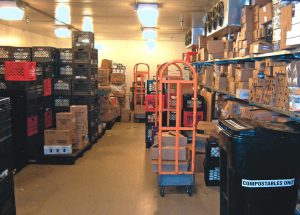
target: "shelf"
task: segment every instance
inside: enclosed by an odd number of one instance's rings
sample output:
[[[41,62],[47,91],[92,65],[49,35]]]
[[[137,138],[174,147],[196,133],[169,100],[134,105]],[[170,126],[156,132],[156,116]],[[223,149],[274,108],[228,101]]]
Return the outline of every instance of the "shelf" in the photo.
[[[257,60],[261,60],[265,58],[280,58],[284,59],[291,58],[300,58],[300,49],[294,49],[292,50],[284,50],[273,52],[268,53],[264,54],[254,54],[244,57],[240,57],[225,59],[219,59],[206,61],[200,62],[194,62],[193,64],[195,67],[200,66],[209,66],[215,64],[231,64],[231,63],[235,64],[245,62],[249,62]]]
[[[293,120],[298,121],[300,121],[300,112],[298,112],[284,111],[274,107],[258,103],[254,102],[249,102],[248,100],[244,99],[237,98],[236,95],[233,94],[226,91],[221,91],[213,88],[213,87],[202,85],[204,84],[200,84],[200,86],[202,86],[204,88],[211,90],[211,91],[227,95],[235,99],[240,101],[249,103],[249,105],[260,107],[268,110],[273,111],[278,113],[289,117]]]

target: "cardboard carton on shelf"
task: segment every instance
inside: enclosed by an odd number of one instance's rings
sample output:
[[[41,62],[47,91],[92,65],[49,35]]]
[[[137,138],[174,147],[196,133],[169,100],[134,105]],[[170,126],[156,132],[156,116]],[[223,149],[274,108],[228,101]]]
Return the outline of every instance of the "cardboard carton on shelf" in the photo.
[[[201,34],[198,38],[198,48],[201,49],[203,48],[204,49],[208,48],[207,47],[207,37],[202,35]]]
[[[250,93],[249,89],[236,89],[236,97],[240,99],[246,99],[244,100],[249,99],[249,91]]]
[[[241,114],[241,116],[242,118],[251,119],[251,112],[252,110],[256,110],[260,108],[253,106],[243,106],[240,108]]]
[[[269,67],[265,67],[264,74],[267,76],[273,76],[273,67],[271,66]]]
[[[204,75],[203,80],[203,84],[207,86],[212,86],[213,82],[213,74],[214,72],[213,67],[207,67],[206,66]]]
[[[50,146],[68,146],[73,144],[73,140],[72,131],[71,129],[60,130],[54,129],[48,129],[44,131],[44,135],[45,139],[44,144]]]
[[[200,57],[200,61],[207,61],[208,59],[208,52],[206,48],[201,48],[199,51]]]
[[[239,69],[234,70],[236,71],[235,76],[235,81],[238,82],[248,82],[251,77],[252,79],[253,75],[253,70]]]
[[[251,0],[251,5],[253,5],[257,6],[257,8],[260,6],[262,6],[268,3],[269,2],[271,1],[268,0]]]
[[[287,32],[291,30],[292,26],[293,7],[291,3],[290,4],[286,6],[281,8],[281,39],[280,48],[282,49],[286,49],[287,47],[286,42],[287,36]]]
[[[226,91],[227,87],[227,77],[223,77],[217,76],[219,77],[215,77],[215,83],[214,87],[218,90],[222,91]]]
[[[207,112],[206,116],[207,115],[206,119],[207,121],[211,121],[212,119],[212,111],[213,101],[213,97],[214,93],[209,91],[205,89],[202,89],[200,94],[202,95],[205,100],[207,104]]]
[[[223,53],[224,51],[225,45],[223,40],[208,40],[207,43],[207,49],[209,54],[216,54]]]
[[[250,114],[250,119],[256,120],[271,121],[272,121],[272,120],[274,116],[278,116],[279,114],[276,113],[271,111],[259,109],[255,110],[252,110]]]
[[[110,78],[111,84],[116,85],[122,85],[126,83],[126,75],[123,73],[113,73],[109,76],[111,76]]]
[[[247,49],[240,49],[239,52],[239,57],[244,57],[249,55],[249,50]]]
[[[272,49],[272,44],[269,43],[265,41],[261,40],[251,43],[250,48],[250,54],[259,54],[268,53],[272,52],[273,48]]]
[[[220,52],[222,53],[209,53],[208,58],[208,60],[210,60],[223,59],[224,57],[224,52]]]
[[[235,77],[235,71],[237,67],[236,64],[229,64],[228,67],[228,76],[231,77]]]
[[[255,61],[255,69],[260,71],[264,71],[265,67],[265,61]]]
[[[99,69],[98,72],[98,84],[100,84],[102,86],[106,86],[110,85],[110,75],[111,71],[107,69]]]
[[[228,92],[232,93],[233,94],[237,93],[236,92],[236,85],[235,81],[229,81],[228,84]]]
[[[241,11],[241,24],[245,24],[252,23],[252,19],[253,15],[252,8],[251,6],[244,6]]]
[[[240,89],[249,89],[249,82],[238,82],[237,84],[237,88]]]
[[[272,3],[268,3],[260,8],[259,9],[259,21],[260,25],[263,25],[271,21],[272,21],[273,15],[272,7]]]

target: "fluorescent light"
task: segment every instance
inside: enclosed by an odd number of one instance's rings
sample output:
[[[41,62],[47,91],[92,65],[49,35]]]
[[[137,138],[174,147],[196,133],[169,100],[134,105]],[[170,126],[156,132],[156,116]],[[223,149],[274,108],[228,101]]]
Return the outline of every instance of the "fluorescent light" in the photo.
[[[152,39],[146,41],[148,49],[153,50],[156,46],[156,41]]]
[[[4,20],[13,21],[19,21],[23,19],[24,15],[24,10],[18,7],[17,2],[15,1],[0,1],[0,19]]]
[[[55,24],[58,25],[65,24],[69,24],[70,26],[71,22],[71,16],[70,7],[64,4],[61,4],[57,5],[55,12],[55,17],[56,19]]]
[[[157,38],[157,33],[156,29],[152,28],[146,28],[142,30],[142,34],[145,40],[152,40]]]
[[[94,32],[93,19],[90,17],[84,17],[83,19],[82,30],[88,32]]]
[[[157,4],[141,3],[137,5],[137,13],[139,20],[143,27],[156,27],[157,25],[159,13]]]
[[[69,38],[71,37],[71,33],[70,29],[67,29],[69,28],[62,26],[60,26],[55,29],[55,33],[56,37],[61,38]]]

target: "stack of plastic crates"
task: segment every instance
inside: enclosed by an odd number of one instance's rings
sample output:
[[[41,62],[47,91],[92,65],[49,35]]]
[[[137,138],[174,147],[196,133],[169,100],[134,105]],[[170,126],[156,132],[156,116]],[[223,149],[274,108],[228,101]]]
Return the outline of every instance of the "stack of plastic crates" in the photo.
[[[205,182],[206,186],[218,186],[220,182],[220,151],[218,143],[216,139],[212,138],[211,138],[206,145],[205,151],[204,170],[204,174]]]
[[[0,202],[0,214],[4,214],[15,215],[16,213],[14,190],[13,173],[12,175],[13,167],[13,148],[11,128],[11,118],[10,114],[11,106],[9,98],[1,97],[0,100],[0,117],[1,121],[0,126],[0,191],[1,195]]]
[[[96,49],[94,49],[94,34],[91,32],[74,31],[72,36],[73,56],[73,69],[72,92],[72,103],[75,105],[88,105],[88,126],[89,133],[88,131],[89,140],[93,143],[97,141],[98,137],[98,129],[99,121],[98,117],[99,113],[98,97],[97,93],[98,87],[98,53]]]
[[[187,94],[183,95],[183,117],[182,122],[183,126],[188,127],[192,127],[192,123],[193,111],[192,112],[194,102],[191,94]],[[205,100],[202,96],[198,95],[197,98],[197,122],[201,121],[206,120],[206,117],[204,113],[206,112],[206,104]]]
[[[147,83],[147,92],[145,104],[146,113],[145,128],[145,138],[146,148],[150,148],[153,143],[154,132],[155,120],[155,114],[156,109],[155,105],[156,87],[156,81],[154,80],[148,80]]]

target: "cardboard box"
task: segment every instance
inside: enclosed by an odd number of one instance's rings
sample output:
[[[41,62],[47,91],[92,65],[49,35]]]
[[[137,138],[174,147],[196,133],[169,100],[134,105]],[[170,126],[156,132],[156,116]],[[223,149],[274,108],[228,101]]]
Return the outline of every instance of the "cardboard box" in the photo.
[[[121,122],[127,122],[125,123],[130,122],[131,122],[131,111],[129,110],[122,109],[121,114]]]
[[[240,82],[237,84],[237,88],[242,89],[249,89],[249,82]]]
[[[207,37],[206,36],[202,36],[202,35],[198,37],[198,48],[201,49],[202,49],[202,48],[206,50],[207,46]]]
[[[222,91],[226,91],[227,89],[227,78],[225,77],[216,77],[215,80],[215,88],[218,90]]]
[[[266,24],[267,23],[271,21],[272,21],[272,16],[273,18],[272,14],[273,10],[272,12],[272,3],[267,3],[267,4],[263,6],[260,8],[259,9],[259,21],[260,25]]]
[[[172,134],[171,134],[168,132],[163,132],[162,135],[162,147],[173,146],[175,146],[176,142],[176,136]],[[186,147],[187,145],[187,138],[180,134],[179,139],[179,146],[182,147]],[[154,138],[154,143],[157,144],[158,144],[158,139],[156,135]]]
[[[251,92],[247,89],[236,89],[236,97],[240,99],[245,99],[245,100],[249,98],[249,92]]]
[[[272,52],[273,48],[272,49],[272,44],[266,42],[262,40],[258,40],[260,41],[253,42],[250,46],[250,54],[259,54]]]
[[[247,24],[252,23],[252,16],[253,18],[252,7],[250,6],[244,6],[241,11],[241,24]]]
[[[200,55],[200,61],[207,61],[208,59],[208,53],[207,49],[203,48],[202,47],[199,51]]]
[[[257,70],[264,71],[265,67],[265,62],[263,61],[255,61],[255,69]]]
[[[221,52],[223,56],[225,45],[223,40],[208,40],[207,43],[207,49],[209,54],[218,54],[220,57],[221,53],[220,55]]]
[[[205,69],[205,73],[203,79],[203,84],[208,86],[212,86],[213,84],[213,75],[214,71],[212,67],[206,67]]]
[[[111,71],[107,69],[99,69],[98,72],[98,84],[102,86],[106,86],[110,85],[110,75]]]
[[[258,6],[262,6],[268,3],[270,1],[268,0],[251,0],[251,5],[253,5],[257,6],[258,9]]]
[[[272,66],[270,67],[265,67],[264,74],[267,76],[273,76],[273,67]]]
[[[197,125],[197,133],[207,134],[209,135],[213,133],[217,128],[217,124],[215,122],[199,121]]]
[[[72,131],[71,129],[60,130],[52,129],[48,129],[44,131],[45,142],[44,143],[45,145],[56,146],[68,146],[73,144],[73,140]]]
[[[237,67],[236,64],[229,64],[228,67],[228,76],[231,77],[235,77],[235,71]]]
[[[282,7],[281,10],[281,40],[280,47],[281,49],[285,49],[287,48],[286,45],[287,32],[292,30],[292,22],[293,8],[292,4],[291,4],[284,7]]]
[[[88,128],[88,109],[86,105],[74,105],[70,106],[70,112],[75,116],[76,126],[77,130],[79,128]]]
[[[272,121],[273,117],[274,116],[278,115],[271,111],[258,109],[256,110],[252,110],[250,115],[250,119],[256,120],[271,121]]]
[[[123,73],[113,73],[109,76],[111,76],[110,78],[111,84],[116,85],[122,85],[126,83],[126,75]]]
[[[175,161],[176,158],[175,157],[176,152],[175,147],[169,146],[165,147],[162,147],[162,160],[171,161]],[[178,160],[181,161],[186,161],[188,158],[187,151],[186,147],[179,147],[178,152]],[[156,144],[151,147],[151,153],[150,151],[151,159],[154,160],[158,160],[159,154],[159,149],[157,144]]]
[[[251,77],[253,77],[253,70],[252,70],[236,69],[236,73],[235,80],[237,82],[248,82]]]
[[[229,81],[228,84],[228,91],[233,94],[237,93],[236,92],[236,85],[235,81]]]
[[[254,62],[246,62],[245,61],[244,66],[243,68],[247,70],[253,70],[255,66]]]
[[[212,109],[213,103],[214,93],[212,92],[207,91],[209,90],[203,89],[201,92],[201,96],[203,96],[206,102],[207,106],[207,114],[206,119],[207,121],[211,121],[212,119]]]
[[[252,9],[253,17],[253,23],[259,23],[259,5],[254,5]]]
[[[240,110],[241,104],[239,102],[233,101],[228,100],[223,110],[223,112],[229,115],[230,116],[236,116],[240,115]]]
[[[111,72],[112,65],[112,61],[107,59],[103,59],[101,63],[101,69],[103,69],[110,70]]]
[[[162,171],[165,172],[174,172],[175,170],[175,162],[173,161],[163,161],[162,164]],[[178,164],[178,170],[181,172],[187,172],[189,167],[189,162],[187,161],[180,161]],[[157,173],[158,171],[158,160],[152,160],[152,172]]]
[[[70,112],[63,112],[61,113],[57,113],[56,116],[56,128],[59,130],[70,129],[72,130],[76,128],[76,123],[74,114]]]
[[[273,73],[274,75],[279,74],[286,74],[286,66],[274,66],[273,69]]]
[[[241,112],[241,116],[242,118],[251,119],[251,111],[253,110],[257,110],[258,108],[254,106],[242,106],[240,109]]]

